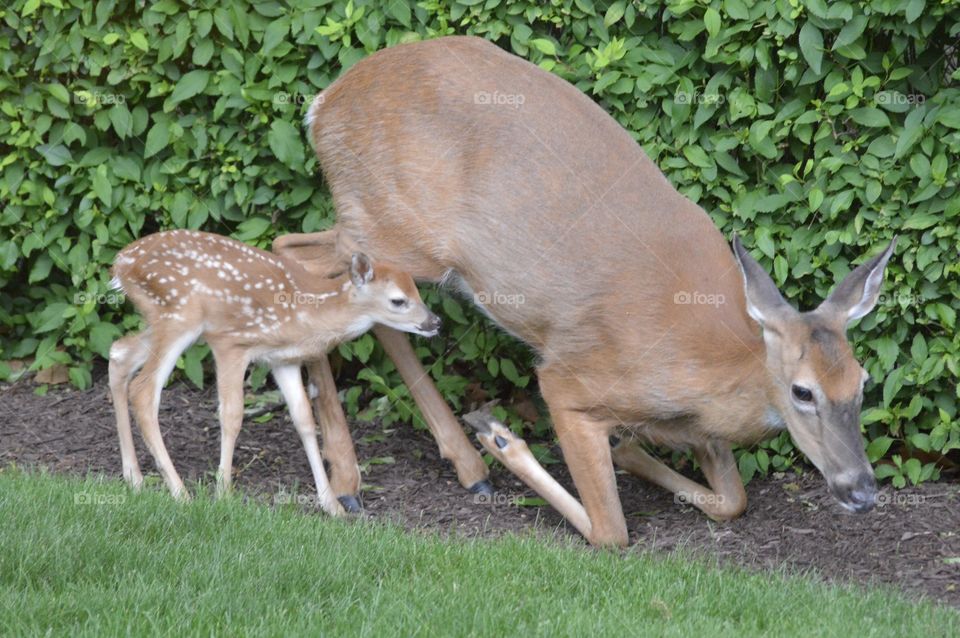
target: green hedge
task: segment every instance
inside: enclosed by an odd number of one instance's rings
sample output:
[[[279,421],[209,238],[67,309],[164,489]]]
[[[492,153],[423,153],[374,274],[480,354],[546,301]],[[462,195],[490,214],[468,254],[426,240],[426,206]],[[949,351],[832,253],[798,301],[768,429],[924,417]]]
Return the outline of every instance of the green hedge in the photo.
[[[738,230],[792,300],[804,309],[816,304],[865,251],[901,234],[879,308],[850,332],[855,349],[876,382],[869,387],[865,415],[872,459],[892,459],[878,471],[898,484],[935,477],[939,455],[960,448],[957,333],[960,110],[956,65],[960,9],[955,3],[914,0],[754,2],[750,0],[640,2],[445,0],[273,2],[82,2],[78,0],[18,0],[0,11],[0,167],[0,361],[34,358],[33,370],[65,363],[76,386],[90,384],[90,363],[106,354],[110,341],[138,320],[109,296],[107,268],[117,250],[140,234],[171,227],[205,228],[265,247],[278,232],[322,230],[332,223],[332,208],[299,125],[309,97],[362,57],[386,45],[452,33],[480,34],[576,84],[628,128],[679,189],[708,210],[726,235]],[[417,342],[441,389],[458,409],[466,392],[495,394],[521,402],[534,395],[530,354],[457,300],[432,290],[427,297],[446,312],[448,330],[442,339]],[[371,337],[341,348],[347,372],[340,377],[351,413],[406,420],[414,417],[405,389]],[[743,475],[787,467],[796,457],[789,440],[784,437],[739,458]],[[182,364],[189,377],[202,384],[202,349],[195,349]],[[544,433],[545,417],[532,424],[510,411],[513,426]],[[11,376],[11,365],[0,362],[0,376]]]

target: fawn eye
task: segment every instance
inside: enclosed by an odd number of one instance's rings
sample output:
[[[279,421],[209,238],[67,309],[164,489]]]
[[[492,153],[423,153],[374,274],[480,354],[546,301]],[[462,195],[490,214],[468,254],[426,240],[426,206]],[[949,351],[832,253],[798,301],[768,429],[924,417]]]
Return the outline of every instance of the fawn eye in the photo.
[[[407,305],[407,300],[403,298],[394,298],[390,300],[392,305],[396,308],[401,308]]]
[[[799,402],[808,403],[813,402],[813,394],[810,389],[797,385],[793,385],[791,389],[793,397]]]

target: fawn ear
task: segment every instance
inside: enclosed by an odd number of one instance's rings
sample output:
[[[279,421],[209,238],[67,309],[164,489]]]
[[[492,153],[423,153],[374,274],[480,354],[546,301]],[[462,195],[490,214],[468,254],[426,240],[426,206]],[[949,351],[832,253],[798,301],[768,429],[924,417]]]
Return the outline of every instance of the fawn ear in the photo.
[[[772,279],[762,267],[748,252],[741,243],[739,236],[734,234],[732,244],[733,251],[744,280],[744,287],[748,314],[765,329],[773,327],[796,312],[784,299]]]
[[[357,252],[352,255],[350,269],[350,277],[354,287],[361,288],[374,279],[374,269],[371,261],[365,254]]]
[[[829,296],[821,305],[818,311],[835,316],[848,324],[868,314],[875,306],[878,300],[885,268],[893,253],[897,240],[895,236],[885,250],[857,267],[840,282]]]

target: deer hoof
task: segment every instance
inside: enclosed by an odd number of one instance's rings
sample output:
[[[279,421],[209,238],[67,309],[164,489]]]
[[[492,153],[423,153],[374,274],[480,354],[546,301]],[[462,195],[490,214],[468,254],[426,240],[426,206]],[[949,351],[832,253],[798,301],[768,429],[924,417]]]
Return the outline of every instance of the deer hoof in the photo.
[[[352,495],[345,495],[337,497],[337,499],[347,513],[356,514],[361,513],[363,508],[358,498]]]
[[[489,480],[484,479],[479,481],[478,481],[469,487],[469,492],[483,496],[492,497],[495,492],[493,487]]]

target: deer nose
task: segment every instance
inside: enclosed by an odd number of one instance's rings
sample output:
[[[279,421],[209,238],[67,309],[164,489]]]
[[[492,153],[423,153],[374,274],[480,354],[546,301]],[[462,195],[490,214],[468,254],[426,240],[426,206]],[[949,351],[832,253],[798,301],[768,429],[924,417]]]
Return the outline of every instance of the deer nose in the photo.
[[[877,502],[877,486],[871,470],[870,474],[862,474],[854,481],[836,486],[834,492],[841,504],[849,510],[858,513],[864,513],[873,509]]]

